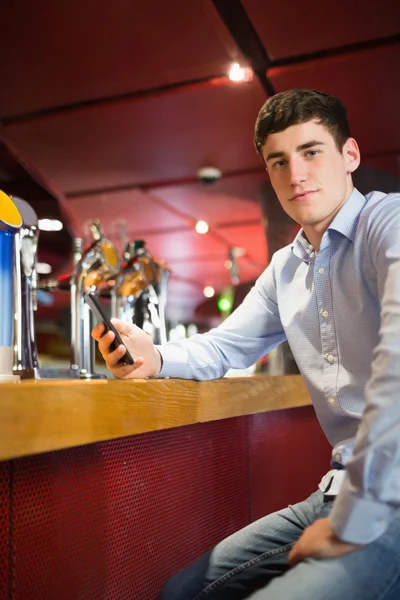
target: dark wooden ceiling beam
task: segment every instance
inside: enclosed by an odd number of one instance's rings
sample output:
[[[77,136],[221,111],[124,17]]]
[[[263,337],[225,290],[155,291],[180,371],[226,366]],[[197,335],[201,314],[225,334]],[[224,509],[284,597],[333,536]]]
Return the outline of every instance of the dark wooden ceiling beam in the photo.
[[[231,83],[225,72],[214,76],[180,82],[133,92],[129,92],[117,95],[113,95],[99,98],[90,99],[70,104],[55,106],[12,116],[0,116],[0,121],[1,125],[5,126],[41,119],[48,116],[63,114],[89,108],[102,107],[119,102],[145,98],[174,92],[181,89],[189,92],[191,87],[194,90],[209,86],[230,85]]]
[[[65,194],[65,197],[71,199],[79,197],[93,196],[99,194],[114,193],[133,190],[149,191],[160,188],[169,187],[175,187],[185,185],[200,184],[198,177],[186,177],[188,178],[172,179],[162,181],[146,183],[135,183],[106,187],[92,189],[80,190],[68,193]],[[260,166],[248,169],[244,169],[233,171],[225,171],[223,174],[223,179],[240,176],[265,173],[265,169],[262,165],[260,160]],[[204,186],[204,190],[213,189],[212,183],[209,187]]]
[[[268,96],[272,96],[276,93],[274,88],[266,73],[272,62],[266,50],[257,34],[249,17],[239,0],[212,0],[216,9],[236,43],[254,71]]]
[[[275,67],[287,66],[314,61],[320,59],[333,57],[367,50],[377,48],[399,44],[400,42],[400,34],[364,41],[328,49],[316,51],[311,53],[294,56],[286,57],[272,61],[267,69],[271,69]]]

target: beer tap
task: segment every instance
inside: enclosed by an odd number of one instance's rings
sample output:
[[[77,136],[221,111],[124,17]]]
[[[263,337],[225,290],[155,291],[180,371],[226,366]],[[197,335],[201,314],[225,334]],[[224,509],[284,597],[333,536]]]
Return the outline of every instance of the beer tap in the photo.
[[[34,321],[34,313],[37,308],[37,276],[36,265],[38,238],[38,218],[32,207],[25,200],[15,197],[11,197],[19,210],[23,219],[23,224],[21,228],[16,234],[14,240],[14,297],[15,311],[14,334],[14,373],[24,378],[33,378],[37,376],[38,360]]]
[[[98,221],[93,221],[90,226],[90,230],[94,239],[93,243],[84,251],[81,238],[76,238],[74,244],[74,271],[70,279],[71,303],[71,371],[82,379],[91,379],[103,377],[95,373],[95,344],[90,332],[94,326],[92,314],[84,299],[84,294],[88,291],[95,288],[99,289],[109,279],[116,276],[120,269],[120,263],[117,251],[111,240],[104,236]]]
[[[166,318],[165,314],[167,285],[170,272],[164,261],[156,260],[147,249],[144,240],[137,240],[127,244],[124,253],[124,262],[120,273],[116,280],[115,290],[116,306],[115,314],[122,320],[135,323],[149,334],[155,343],[163,343],[167,341]]]

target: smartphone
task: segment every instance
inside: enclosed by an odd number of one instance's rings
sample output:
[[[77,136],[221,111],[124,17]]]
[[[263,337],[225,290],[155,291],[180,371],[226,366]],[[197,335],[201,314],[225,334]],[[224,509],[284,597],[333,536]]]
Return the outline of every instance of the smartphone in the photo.
[[[115,338],[110,346],[110,350],[115,350],[120,345],[125,346],[126,352],[117,363],[127,365],[134,365],[134,360],[126,347],[119,334],[106,314],[98,299],[97,295],[93,292],[89,292],[84,295],[84,299],[89,306],[97,321],[104,324],[106,328],[106,332],[110,330],[115,334]]]

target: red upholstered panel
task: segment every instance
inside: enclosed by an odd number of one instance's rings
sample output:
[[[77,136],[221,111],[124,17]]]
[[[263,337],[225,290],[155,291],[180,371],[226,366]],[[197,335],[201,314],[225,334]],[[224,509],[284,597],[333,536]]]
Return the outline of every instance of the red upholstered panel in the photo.
[[[173,572],[226,536],[247,523],[249,516],[245,419],[234,419],[117,440],[15,461],[13,527],[15,564],[15,600],[38,600],[107,599],[153,600],[164,580]]]
[[[311,407],[219,421],[129,437],[31,457],[0,464],[0,600],[27,600],[153,600],[165,579],[223,538],[269,512],[303,498],[316,488],[320,477],[329,466],[329,451]]]
[[[249,454],[251,479],[252,521],[283,507],[290,503],[300,501],[316,490],[321,478],[330,469],[331,448],[320,427],[312,407],[303,407],[294,409],[261,414],[248,417],[250,447]]]

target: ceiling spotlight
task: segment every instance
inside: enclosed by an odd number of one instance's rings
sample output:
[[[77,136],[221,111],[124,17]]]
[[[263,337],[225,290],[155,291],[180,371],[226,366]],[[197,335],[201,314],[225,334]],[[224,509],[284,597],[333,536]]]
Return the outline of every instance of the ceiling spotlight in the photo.
[[[200,220],[196,222],[195,228],[196,232],[200,234],[204,234],[208,232],[209,228],[209,227],[208,223],[202,220]]]
[[[38,262],[36,265],[36,271],[39,275],[40,274],[46,275],[51,273],[52,272],[52,268],[50,264],[46,263]]]
[[[205,297],[210,298],[214,296],[215,292],[214,288],[211,286],[206,286],[203,291]]]
[[[44,218],[46,219],[39,219],[38,224],[40,230],[43,231],[59,231],[63,229],[63,225],[61,221],[54,219]]]
[[[238,63],[233,63],[230,68],[228,75],[230,80],[234,82],[248,82],[252,80],[253,74],[252,70],[248,67],[243,67]]]

